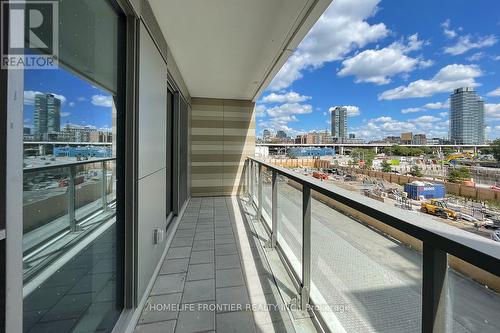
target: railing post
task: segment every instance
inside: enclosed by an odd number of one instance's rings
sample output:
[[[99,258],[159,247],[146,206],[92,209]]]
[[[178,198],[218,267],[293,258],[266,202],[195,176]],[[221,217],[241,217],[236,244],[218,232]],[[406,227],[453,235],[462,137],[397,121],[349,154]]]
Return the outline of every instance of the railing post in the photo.
[[[103,211],[106,211],[107,209],[107,163],[108,162],[104,161],[102,163],[102,191],[101,195],[102,203],[102,207]]]
[[[303,192],[302,213],[302,225],[303,229],[302,240],[302,281],[300,293],[300,310],[307,310],[307,306],[309,302],[311,282],[311,190],[309,186],[303,183],[302,194]]]
[[[245,162],[245,192],[248,196],[249,192],[249,187],[248,174],[249,159],[246,159]]]
[[[262,185],[262,166],[259,162],[258,167],[258,212],[258,216],[257,220],[260,221],[261,221],[262,215],[263,199],[262,190],[263,183]]]
[[[423,245],[423,273],[422,296],[422,333],[435,332],[446,332],[447,320],[447,253],[434,247],[434,246],[424,242]]]
[[[249,178],[250,184],[250,195],[251,203],[253,203],[254,187],[254,182],[253,177],[254,179],[254,173],[253,168],[254,164],[253,160],[250,160],[249,168],[250,176],[250,180]]]
[[[69,218],[70,230],[73,232],[78,230],[76,222],[75,212],[75,208],[76,192],[75,183],[76,171],[75,166],[70,166],[69,169],[68,192],[68,214]]]
[[[278,184],[277,179],[278,175],[276,171],[273,170],[272,173],[272,225],[271,244],[271,248],[275,248],[277,243],[278,227]]]

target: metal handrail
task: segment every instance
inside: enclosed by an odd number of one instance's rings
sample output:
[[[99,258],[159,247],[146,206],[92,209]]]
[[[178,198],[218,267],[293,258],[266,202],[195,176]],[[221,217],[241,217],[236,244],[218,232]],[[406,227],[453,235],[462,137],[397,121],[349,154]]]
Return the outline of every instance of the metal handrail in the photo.
[[[110,157],[108,158],[99,158],[88,160],[72,162],[67,163],[53,164],[46,165],[33,167],[28,167],[23,169],[24,172],[44,171],[47,170],[75,166],[88,164],[95,163],[110,161],[116,160],[116,157]]]
[[[282,175],[302,185],[303,202],[302,207],[303,242],[302,255],[302,271],[299,294],[299,305],[303,310],[310,301],[309,296],[311,280],[310,274],[311,260],[311,191],[313,190],[380,222],[422,241],[423,262],[422,315],[422,332],[442,331],[445,326],[444,287],[447,282],[447,254],[452,255],[486,271],[498,277],[500,276],[500,246],[493,241],[455,227],[438,223],[427,217],[419,217],[417,223],[413,216],[405,212],[396,211],[385,204],[374,200],[369,200],[359,194],[313,179],[304,176],[284,168],[250,156],[247,159],[247,171],[253,170],[253,164],[258,165],[258,187],[256,192],[253,188],[253,171],[247,177],[252,193],[257,192],[257,206],[259,219],[262,215],[262,165],[272,171],[272,226],[270,247],[276,247],[276,237],[279,226],[277,222],[277,186],[276,175]]]

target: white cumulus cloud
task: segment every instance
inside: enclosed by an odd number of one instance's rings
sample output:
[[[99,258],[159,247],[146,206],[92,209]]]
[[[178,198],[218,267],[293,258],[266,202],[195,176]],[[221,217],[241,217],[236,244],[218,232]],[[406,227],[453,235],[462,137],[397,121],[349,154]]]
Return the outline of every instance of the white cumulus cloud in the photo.
[[[485,103],[485,114],[487,118],[492,118],[499,119],[500,117],[500,103],[495,104],[491,103]]]
[[[363,82],[368,82],[378,84],[386,84],[391,82],[390,77],[399,74],[412,72],[419,67],[423,68],[432,65],[432,61],[408,56],[407,54],[412,51],[419,50],[425,42],[418,39],[418,33],[408,37],[406,43],[402,42],[395,42],[384,48],[380,49],[372,49],[361,52],[354,56],[343,61],[341,66],[343,66],[337,74],[342,77],[347,76],[356,76],[356,83]]]
[[[277,93],[272,93],[264,97],[262,100],[263,103],[296,103],[303,102],[312,98],[309,96],[300,95],[300,94],[293,91],[291,91],[286,93],[281,94]]]
[[[494,90],[487,93],[487,96],[496,97],[500,97],[500,87],[499,87]]]
[[[406,108],[401,110],[401,113],[405,114],[412,113],[422,112],[426,110],[425,109],[420,107],[414,107],[410,108]]]
[[[342,59],[353,50],[363,47],[372,42],[376,42],[388,35],[389,31],[383,23],[369,24],[366,20],[376,12],[380,0],[335,0],[321,17],[272,81],[269,88],[275,91],[285,89],[291,85],[294,81],[301,78],[304,70],[320,68],[324,63]]]
[[[267,114],[271,117],[276,117],[293,115],[300,114],[308,114],[312,112],[313,111],[312,106],[308,104],[291,103],[287,103],[282,105],[277,106],[267,109]]]
[[[476,65],[451,64],[441,68],[435,76],[427,81],[422,79],[412,82],[406,86],[400,86],[396,88],[384,91],[378,98],[380,100],[390,100],[410,98],[429,97],[438,93],[451,92],[455,89],[464,86],[475,87],[479,85],[474,79],[482,75],[480,68]]]
[[[448,38],[454,38],[458,35],[456,31],[450,28],[450,20],[448,19],[445,21],[444,21],[441,25],[443,29],[443,34]]]
[[[470,35],[466,35],[458,38],[456,44],[444,48],[444,54],[458,55],[462,54],[470,50],[474,49],[478,49],[482,48],[489,47],[497,43],[497,39],[494,35],[482,36],[475,39]]]
[[[104,107],[112,107],[113,103],[113,99],[112,96],[108,95],[93,95],[91,99],[91,103],[94,105]]]

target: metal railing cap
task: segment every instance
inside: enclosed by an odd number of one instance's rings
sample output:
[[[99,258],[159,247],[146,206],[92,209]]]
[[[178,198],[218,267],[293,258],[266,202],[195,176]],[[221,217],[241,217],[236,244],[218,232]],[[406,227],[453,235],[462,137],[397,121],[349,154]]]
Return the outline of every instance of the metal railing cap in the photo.
[[[422,241],[430,243],[437,248],[497,275],[500,276],[500,244],[479,235],[436,221],[429,217],[410,213],[366,197],[360,194],[346,190],[332,184],[328,184],[302,175],[298,173],[248,155],[248,158],[278,173],[330,198],[350,207],[366,215]]]

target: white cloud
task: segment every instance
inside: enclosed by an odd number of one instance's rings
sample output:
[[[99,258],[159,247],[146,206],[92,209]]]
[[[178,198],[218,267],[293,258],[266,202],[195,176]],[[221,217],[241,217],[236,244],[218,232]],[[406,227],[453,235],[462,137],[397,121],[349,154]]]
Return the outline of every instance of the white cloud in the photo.
[[[485,114],[487,118],[492,118],[499,119],[500,117],[500,103],[496,104],[489,103],[485,103]]]
[[[262,100],[263,103],[294,103],[303,102],[312,98],[308,96],[301,95],[293,91],[292,91],[282,94],[272,93],[264,97]]]
[[[71,107],[74,107],[75,106],[75,102],[71,102],[67,104]]]
[[[435,76],[429,80],[425,80],[421,79],[413,82],[406,86],[400,86],[396,88],[384,91],[378,98],[380,100],[388,100],[423,97],[429,97],[438,93],[451,92],[456,88],[465,86],[474,87],[479,85],[474,79],[482,75],[480,68],[476,65],[470,65],[452,64],[441,68]]]
[[[347,109],[347,113],[348,117],[352,117],[359,116],[360,114],[360,108],[357,106],[347,105],[345,106]]]
[[[428,103],[423,106],[423,108],[428,109],[435,110],[444,109],[448,109],[449,107],[449,100],[445,101],[447,102],[441,103],[443,102],[438,102]]]
[[[308,104],[291,103],[287,103],[282,105],[277,106],[267,109],[267,114],[271,117],[280,117],[293,115],[300,114],[308,114],[312,112],[312,106]]]
[[[340,60],[353,50],[364,47],[368,44],[379,40],[388,35],[389,31],[383,23],[370,25],[366,20],[376,12],[379,0],[335,0],[329,7],[310,31],[294,53],[288,60],[271,83],[269,89],[276,91],[286,89],[296,80],[301,78],[304,70],[320,68],[324,63]]]
[[[457,35],[456,31],[452,30],[450,27],[450,20],[448,19],[442,23],[441,26],[442,26],[444,35],[448,38],[455,38]]]
[[[106,95],[93,95],[91,99],[91,103],[94,105],[104,107],[112,107],[113,103],[113,99],[112,96]]]
[[[477,52],[472,55],[466,58],[466,60],[472,62],[476,62],[480,60],[485,56],[484,52]]]
[[[443,118],[448,116],[450,114],[447,112],[441,112],[440,111],[439,116]]]
[[[417,67],[427,67],[432,65],[432,61],[410,57],[407,54],[412,51],[419,50],[425,42],[418,39],[418,33],[408,37],[406,43],[402,42],[395,42],[384,48],[366,50],[354,56],[343,61],[341,70],[336,74],[342,77],[351,75],[356,77],[355,82],[368,82],[378,84],[386,84],[392,81],[389,78],[397,74],[413,72]]]
[[[87,100],[88,99],[82,96],[78,97],[77,100],[79,102],[83,102]]]
[[[347,110],[347,115],[348,117],[352,117],[359,116],[361,112],[360,113],[360,108],[357,106],[350,105],[346,105],[342,107],[345,107]],[[329,110],[329,112],[333,111],[334,107],[330,107]],[[326,113],[325,114],[326,116]]]
[[[499,87],[494,90],[487,93],[487,96],[498,97],[500,97],[500,87]]]
[[[275,131],[280,130],[284,130],[289,134],[294,135],[298,132],[289,127],[288,124],[291,122],[297,122],[299,121],[296,115],[307,114],[311,113],[313,110],[312,106],[308,104],[290,103],[286,103],[281,105],[276,106],[266,109],[262,104],[260,107],[260,111],[263,115],[267,114],[268,118],[259,121],[259,126],[262,128],[269,128]]]
[[[67,117],[72,113],[68,112],[61,112],[60,115],[62,117]]]
[[[444,48],[444,54],[458,55],[462,54],[472,49],[478,49],[492,46],[497,43],[497,39],[494,35],[482,36],[478,37],[475,41],[470,35],[466,35],[458,38],[458,39],[455,45],[449,46]]]
[[[424,112],[429,110],[433,110],[448,109],[449,107],[449,100],[445,101],[447,102],[434,102],[428,103],[420,107],[412,107],[400,110],[402,111],[400,112],[404,114],[411,113]]]
[[[423,116],[413,119],[411,119],[410,122],[418,123],[422,125],[422,124],[427,123],[438,121],[441,121],[441,119],[434,116],[428,115],[424,116]]]
[[[399,136],[401,132],[425,133],[429,137],[446,137],[449,125],[448,122],[434,116],[423,116],[405,121],[386,116],[365,120],[361,125],[352,129],[352,132],[356,133],[357,137],[368,139],[380,139],[389,136]]]
[[[255,111],[256,117],[261,117],[265,116],[265,113],[266,109],[264,105],[258,105],[255,107]]]
[[[373,119],[374,122],[388,122],[392,121],[392,118],[387,116],[384,116],[380,117]]]
[[[35,95],[40,94],[46,94],[38,91],[24,91],[24,104],[27,105],[34,105],[35,99]],[[61,104],[64,104],[66,101],[66,97],[62,95],[51,93],[52,94],[61,101]]]
[[[405,114],[410,113],[414,113],[426,111],[426,109],[419,107],[411,107],[413,108],[409,108],[403,109],[402,108],[401,113]]]

